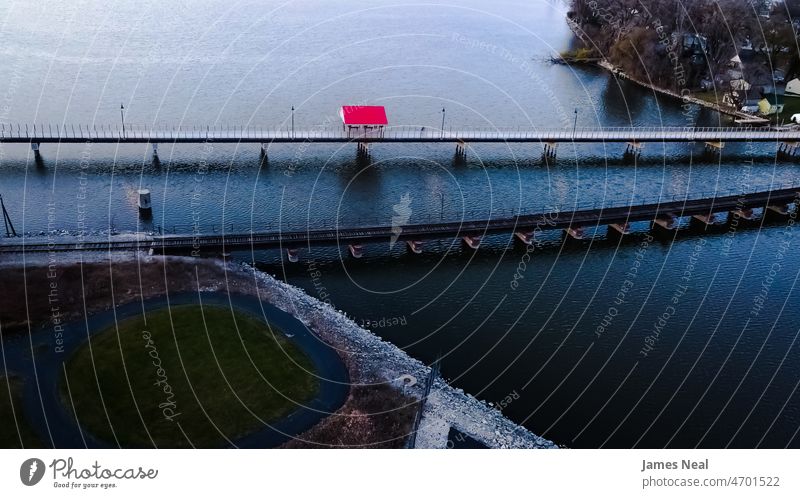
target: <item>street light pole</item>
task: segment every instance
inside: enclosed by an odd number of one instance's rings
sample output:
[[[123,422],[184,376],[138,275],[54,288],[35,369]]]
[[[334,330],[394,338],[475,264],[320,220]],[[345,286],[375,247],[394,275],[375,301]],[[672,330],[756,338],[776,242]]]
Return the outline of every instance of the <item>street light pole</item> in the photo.
[[[122,127],[122,135],[124,138],[125,134],[125,130],[124,113],[124,106],[121,102],[120,108]]]
[[[291,108],[291,122],[292,134],[292,138],[296,137],[295,136],[294,123],[294,111],[295,109],[293,105]]]
[[[442,109],[442,118],[441,131],[440,138],[444,137],[443,136],[444,131],[445,119],[446,111],[444,107]]]
[[[577,121],[578,116],[578,112],[577,108],[575,108],[574,113],[574,118],[573,135],[573,139],[574,141],[576,131]]]

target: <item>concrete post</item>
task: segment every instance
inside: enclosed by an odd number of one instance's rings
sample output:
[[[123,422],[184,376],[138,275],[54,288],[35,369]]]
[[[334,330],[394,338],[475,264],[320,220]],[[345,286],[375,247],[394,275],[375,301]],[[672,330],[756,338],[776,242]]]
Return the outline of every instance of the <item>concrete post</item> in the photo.
[[[152,216],[151,194],[149,189],[139,189],[138,192],[138,206],[140,217],[147,219],[151,218]]]

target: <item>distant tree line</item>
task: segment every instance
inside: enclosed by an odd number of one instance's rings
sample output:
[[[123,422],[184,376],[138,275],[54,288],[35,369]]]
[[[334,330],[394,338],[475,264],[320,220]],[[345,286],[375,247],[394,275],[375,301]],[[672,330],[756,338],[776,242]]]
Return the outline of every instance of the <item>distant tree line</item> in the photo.
[[[651,81],[657,85],[675,90],[700,87],[703,80],[712,80],[727,68],[733,57],[747,51],[753,69],[771,75],[775,69],[785,69],[790,75],[800,71],[798,59],[798,40],[794,20],[800,21],[800,0],[788,0],[778,4],[765,0],[571,0],[570,18],[578,24],[597,52],[631,76]]]

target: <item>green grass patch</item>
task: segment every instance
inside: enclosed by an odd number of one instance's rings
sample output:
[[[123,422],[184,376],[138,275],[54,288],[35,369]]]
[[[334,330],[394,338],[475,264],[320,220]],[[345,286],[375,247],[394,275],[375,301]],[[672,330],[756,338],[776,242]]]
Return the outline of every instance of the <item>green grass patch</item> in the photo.
[[[726,92],[720,91],[716,92],[712,91],[706,91],[702,92],[695,92],[691,94],[691,96],[710,103],[719,105],[724,107],[733,108],[723,103],[723,97]]]
[[[593,60],[599,58],[596,52],[589,48],[582,47],[574,50],[567,50],[560,52],[560,56],[565,60],[572,60],[576,61],[589,60]]]
[[[69,359],[66,369],[69,382],[61,381],[61,395],[68,408],[73,402],[79,422],[96,436],[112,443],[116,440],[124,447],[217,447],[225,444],[225,438],[235,439],[262,427],[263,423],[278,420],[316,395],[318,384],[311,361],[278,330],[251,316],[222,307],[187,305],[147,313],[147,323],[140,317],[119,322],[117,331],[112,328],[96,335]]]
[[[22,384],[20,380],[14,377],[0,377],[0,419],[2,423],[0,427],[0,448],[6,449],[43,448],[42,442],[27,423],[22,413],[21,396]]]
[[[784,108],[783,112],[778,115],[778,120],[779,124],[782,121],[788,123],[790,119],[793,114],[800,113],[800,97],[784,97]]]

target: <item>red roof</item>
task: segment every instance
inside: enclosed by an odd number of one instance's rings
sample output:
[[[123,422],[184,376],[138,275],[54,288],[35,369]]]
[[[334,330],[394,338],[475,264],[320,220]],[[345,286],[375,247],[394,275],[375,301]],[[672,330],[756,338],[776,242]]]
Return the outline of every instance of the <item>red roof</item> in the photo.
[[[340,115],[345,125],[387,125],[388,123],[384,106],[341,106]]]

